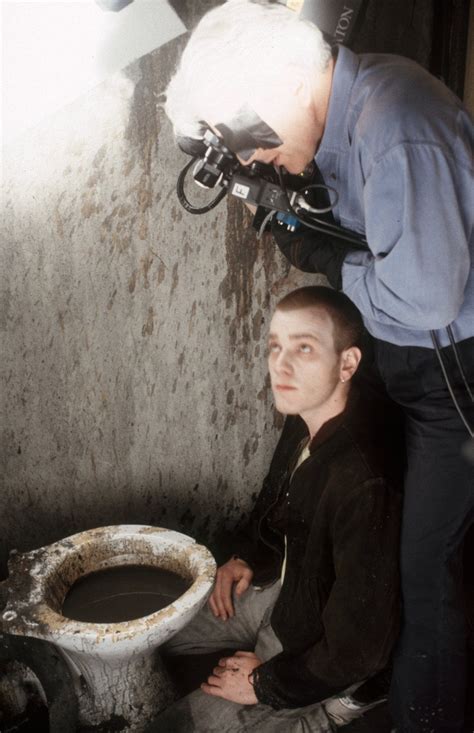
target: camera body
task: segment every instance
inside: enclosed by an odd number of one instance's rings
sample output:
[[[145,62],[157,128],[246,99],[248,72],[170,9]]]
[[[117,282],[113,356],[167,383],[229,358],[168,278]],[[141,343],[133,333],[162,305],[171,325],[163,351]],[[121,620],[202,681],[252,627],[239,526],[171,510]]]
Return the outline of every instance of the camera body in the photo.
[[[195,183],[204,188],[209,189],[220,187],[226,192],[253,206],[290,215],[287,222],[292,225],[294,218],[290,213],[298,192],[303,187],[311,182],[315,167],[311,163],[304,172],[297,176],[285,174],[285,191],[281,186],[277,172],[273,166],[255,162],[247,166],[242,165],[235,154],[228,149],[222,140],[208,128],[200,140],[192,140],[188,138],[180,138],[177,143],[183,151],[194,156],[192,174]],[[187,203],[186,209],[192,213],[201,213],[202,209],[196,209]],[[180,199],[184,193],[178,185],[178,192]]]

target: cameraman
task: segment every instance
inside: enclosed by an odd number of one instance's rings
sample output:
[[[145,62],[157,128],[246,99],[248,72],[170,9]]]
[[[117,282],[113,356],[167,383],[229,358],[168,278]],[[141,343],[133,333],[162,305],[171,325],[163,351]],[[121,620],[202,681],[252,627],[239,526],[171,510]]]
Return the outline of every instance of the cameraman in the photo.
[[[392,712],[399,731],[462,732],[466,691],[466,627],[462,593],[462,542],[474,519],[473,469],[462,451],[474,423],[474,409],[471,386],[474,382],[474,329],[472,121],[460,102],[445,86],[412,61],[392,55],[356,54],[343,47],[332,51],[317,28],[280,4],[232,0],[208,13],[195,29],[167,91],[167,110],[177,136],[200,138],[208,124],[245,164],[258,161],[285,167],[289,173],[299,173],[314,159],[326,184],[337,190],[338,198],[332,210],[336,223],[367,237],[366,252],[302,226],[290,234],[284,226],[272,226],[278,246],[293,264],[303,270],[324,273],[333,287],[343,290],[359,308],[373,340],[376,365],[391,398],[404,408],[408,454],[401,553],[404,623],[396,654],[391,694]],[[450,386],[459,405],[459,413],[450,394]]]

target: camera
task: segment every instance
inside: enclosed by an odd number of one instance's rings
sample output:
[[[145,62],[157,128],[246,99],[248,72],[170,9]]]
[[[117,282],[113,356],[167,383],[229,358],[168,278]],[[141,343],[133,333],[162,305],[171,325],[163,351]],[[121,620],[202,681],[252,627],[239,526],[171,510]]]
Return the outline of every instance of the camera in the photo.
[[[290,229],[296,227],[298,220],[295,216],[294,208],[301,205],[303,200],[302,190],[311,183],[314,173],[314,163],[310,164],[303,173],[297,176],[286,173],[282,176],[272,165],[254,162],[247,166],[242,165],[235,154],[228,149],[222,140],[208,128],[201,139],[178,138],[178,145],[187,154],[193,156],[191,162],[186,165],[178,179],[177,191],[179,200],[186,210],[195,214],[205,213],[215,206],[228,193],[255,207],[260,207],[270,212],[278,212],[286,216],[279,216],[280,220],[284,221]],[[192,168],[192,176],[196,184],[206,189],[223,188],[217,197],[206,206],[198,208],[191,204],[184,193],[184,182],[189,169]]]
[[[243,166],[237,157],[225,144],[223,140],[206,127],[201,138],[179,137],[177,142],[181,150],[192,157],[180,173],[177,183],[177,195],[181,205],[191,214],[202,214],[210,212],[228,193],[257,208],[253,223],[259,234],[268,229],[273,218],[282,226],[292,232],[303,225],[319,233],[351,243],[354,248],[367,249],[366,239],[335,224],[331,211],[337,202],[338,194],[333,188],[325,184],[314,160],[299,175],[289,174],[284,168],[256,162]],[[195,183],[205,189],[222,188],[216,197],[208,204],[199,208],[189,202],[184,190],[186,176],[191,168]]]

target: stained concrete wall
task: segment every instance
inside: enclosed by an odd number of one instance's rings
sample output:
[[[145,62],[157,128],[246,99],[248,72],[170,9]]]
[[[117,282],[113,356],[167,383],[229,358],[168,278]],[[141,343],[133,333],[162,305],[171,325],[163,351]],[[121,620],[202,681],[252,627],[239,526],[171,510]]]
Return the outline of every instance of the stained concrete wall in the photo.
[[[170,127],[158,103],[186,38],[181,37],[129,66],[24,136],[5,155],[1,261],[1,331],[2,483],[0,497],[0,575],[4,572],[7,548],[27,549],[92,526],[123,522],[142,522],[182,529],[207,542],[220,527],[231,528],[253,502],[277,437],[278,418],[273,411],[263,354],[263,343],[272,305],[279,296],[302,283],[317,280],[290,269],[267,236],[259,243],[249,228],[250,218],[238,202],[228,199],[210,214],[196,218],[181,210],[174,192],[177,174],[186,160],[172,142]],[[369,0],[365,22],[354,42],[355,49],[405,53],[427,66],[429,62],[432,0]],[[216,0],[172,0],[171,4],[189,29]]]
[[[182,210],[175,195],[176,175],[188,159],[176,150],[168,121],[157,103],[186,39],[181,37],[126,68],[19,140],[5,155],[2,237],[1,367],[3,428],[2,485],[0,497],[0,534],[3,549],[35,547],[88,527],[112,523],[141,522],[182,529],[207,541],[218,527],[231,527],[247,508],[259,486],[277,436],[264,356],[264,341],[272,302],[305,278],[290,269],[267,236],[259,242],[249,228],[250,218],[240,203],[229,199],[205,216],[195,217]]]

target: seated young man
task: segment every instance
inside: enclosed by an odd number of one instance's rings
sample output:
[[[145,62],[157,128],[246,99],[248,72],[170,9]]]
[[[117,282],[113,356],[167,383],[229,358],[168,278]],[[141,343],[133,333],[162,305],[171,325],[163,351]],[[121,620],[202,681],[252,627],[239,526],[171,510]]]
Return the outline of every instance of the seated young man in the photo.
[[[387,412],[351,383],[361,360],[362,321],[358,310],[344,294],[318,286],[297,289],[279,301],[270,326],[268,362],[276,408],[288,418],[245,534],[236,541],[235,554],[218,569],[215,586],[207,607],[166,645],[166,654],[197,654],[228,648],[241,650],[221,661],[200,689],[178,701],[157,718],[148,730],[203,733],[256,730],[260,733],[333,730],[369,708],[357,704],[357,687],[386,667],[398,632],[400,604],[398,559],[401,500],[399,489],[402,457],[399,444],[393,437]]]

